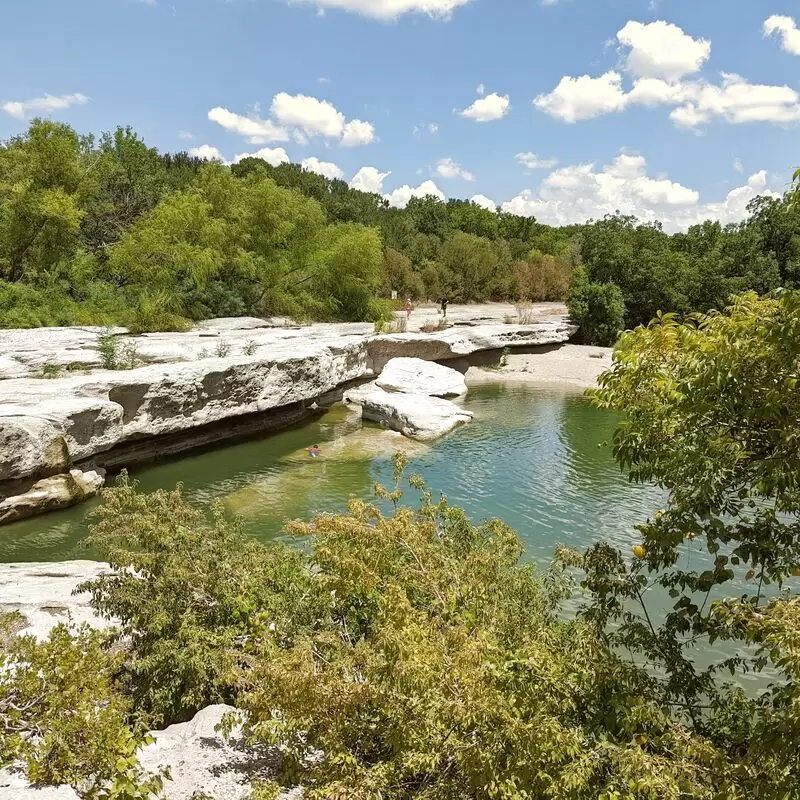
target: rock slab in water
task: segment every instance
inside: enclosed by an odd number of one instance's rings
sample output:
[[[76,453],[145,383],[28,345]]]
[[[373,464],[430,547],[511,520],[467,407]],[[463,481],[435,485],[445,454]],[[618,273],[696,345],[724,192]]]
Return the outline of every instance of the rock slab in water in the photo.
[[[16,521],[54,510],[66,508],[77,504],[96,495],[105,483],[104,471],[83,471],[79,469],[73,469],[68,472],[41,479],[26,490],[17,495],[11,495],[0,501],[0,524]]]
[[[468,392],[464,376],[458,371],[436,363],[416,358],[399,357],[389,360],[375,383],[378,387],[389,392],[397,392],[440,397],[452,397],[463,396]]]
[[[425,395],[389,392],[377,388],[373,391],[358,395],[356,400],[361,405],[363,418],[384,424],[410,438],[425,441],[440,438],[460,425],[472,420],[473,414],[448,400]],[[348,392],[346,399],[350,402],[355,402],[356,398]]]

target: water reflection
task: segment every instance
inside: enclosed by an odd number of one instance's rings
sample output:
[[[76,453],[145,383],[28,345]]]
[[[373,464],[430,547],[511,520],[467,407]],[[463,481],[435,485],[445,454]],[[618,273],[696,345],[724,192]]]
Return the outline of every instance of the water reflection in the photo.
[[[499,516],[518,530],[525,544],[527,557],[546,563],[558,542],[581,548],[603,536],[620,545],[632,544],[636,535],[632,526],[659,507],[661,495],[651,487],[632,486],[618,470],[608,449],[597,445],[611,437],[617,418],[592,407],[581,395],[520,386],[489,385],[473,390],[464,403],[475,415],[475,421],[432,445],[416,444],[378,426],[364,424],[347,408],[336,408],[312,423],[265,438],[137,470],[133,473],[146,491],[183,483],[186,498],[199,504],[221,499],[232,512],[242,516],[247,533],[264,541],[280,536],[285,520],[312,515],[315,511],[344,509],[350,496],[370,497],[374,481],[387,482],[391,479],[391,454],[400,447],[408,451],[412,470],[421,473],[435,492],[445,493],[453,504],[463,505],[475,520]],[[47,560],[91,557],[81,545],[93,505],[83,506],[0,529],[0,561]],[[311,460],[305,450],[319,442],[324,456]]]

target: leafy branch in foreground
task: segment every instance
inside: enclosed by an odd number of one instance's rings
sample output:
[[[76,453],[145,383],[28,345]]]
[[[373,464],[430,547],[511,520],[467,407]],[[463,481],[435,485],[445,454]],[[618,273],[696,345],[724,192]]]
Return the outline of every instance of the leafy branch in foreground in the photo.
[[[610,645],[629,651],[663,678],[653,685],[660,703],[697,733],[719,740],[723,730],[741,752],[740,769],[753,796],[783,800],[800,792],[800,687],[800,621],[796,598],[786,591],[787,581],[800,572],[800,397],[797,390],[800,353],[800,292],[781,292],[762,300],[751,294],[738,297],[724,313],[703,315],[681,324],[673,315],[661,315],[647,327],[624,334],[617,347],[612,370],[601,377],[601,387],[591,393],[598,407],[625,410],[626,418],[615,434],[613,452],[635,481],[652,481],[668,490],[668,507],[639,527],[643,544],[635,546],[633,565],[609,545],[597,545],[585,556],[586,584],[594,599],[585,615],[608,632]],[[718,686],[721,671],[737,677],[768,667],[778,682],[749,701],[739,691]],[[718,644],[717,659],[705,668],[698,664],[698,647]],[[668,602],[665,615],[646,602],[647,595]]]

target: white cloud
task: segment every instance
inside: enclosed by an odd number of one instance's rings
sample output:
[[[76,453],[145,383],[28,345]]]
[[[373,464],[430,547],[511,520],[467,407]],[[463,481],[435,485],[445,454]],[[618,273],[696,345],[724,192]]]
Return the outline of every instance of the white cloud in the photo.
[[[180,130],[177,135],[179,139],[184,140],[194,140],[194,136],[191,132]]]
[[[382,192],[383,182],[392,172],[380,172],[377,168],[370,166],[364,166],[358,170],[350,182],[350,187],[364,192],[380,194]]]
[[[265,120],[255,115],[249,116],[242,116],[222,107],[214,107],[208,113],[208,119],[220,125],[225,129],[243,136],[252,144],[265,144],[273,142],[289,141],[290,137],[288,130],[275,124],[272,120]]]
[[[735,170],[740,173],[744,173],[744,165],[742,159],[738,157],[735,157],[732,165]]]
[[[281,92],[274,96],[271,106],[271,119],[260,118],[256,113],[246,116],[240,115],[221,107],[210,109],[208,118],[229,130],[243,136],[252,144],[264,144],[294,140],[301,144],[306,144],[309,138],[317,136],[339,139],[341,145],[347,147],[367,144],[375,140],[375,130],[371,123],[356,119],[347,121],[344,114],[328,101],[300,94],[296,95]]]
[[[474,175],[463,168],[460,164],[456,162],[450,157],[440,159],[438,163],[435,171],[437,175],[443,178],[452,179],[459,178],[468,181],[475,181]]]
[[[747,203],[760,194],[777,195],[766,190],[767,176],[765,171],[759,172],[749,178],[747,185],[732,190],[722,202],[701,204],[699,192],[663,177],[648,177],[646,160],[641,155],[623,152],[610,164],[598,169],[593,163],[575,165],[556,170],[544,179],[537,190],[526,189],[511,200],[502,204],[503,211],[535,217],[541,222],[558,225],[580,223],[618,212],[633,215],[645,222],[661,221],[668,231],[682,230],[708,219],[717,220],[724,224],[744,219]]]
[[[515,159],[523,166],[527,169],[551,169],[558,165],[558,159],[554,158],[545,159],[538,157],[535,153],[529,152],[516,153]]]
[[[794,19],[788,16],[772,15],[764,22],[763,31],[765,37],[776,35],[780,36],[782,49],[791,54],[796,55],[800,55],[800,29]]]
[[[187,152],[190,156],[208,160],[211,161],[219,161],[225,164],[228,163],[218,148],[207,144],[204,144],[197,147],[192,148]]]
[[[477,194],[471,198],[471,202],[493,212],[497,210],[497,205],[494,201],[482,194]]]
[[[694,39],[677,26],[663,21],[657,21],[646,24],[630,20],[616,35],[621,46],[630,48],[626,62],[626,69],[638,77],[649,78],[659,78],[669,81],[674,81],[699,71],[711,55],[711,43],[703,39]]]
[[[295,2],[314,3],[321,10],[328,8],[334,8],[385,21],[396,19],[407,13],[421,13],[433,18],[446,19],[459,7],[467,4],[470,0],[289,0]]]
[[[375,128],[371,123],[360,120],[352,120],[347,122],[344,128],[340,144],[344,147],[351,147],[369,144],[375,141]]]
[[[478,122],[486,122],[500,119],[507,115],[510,110],[510,99],[508,95],[501,96],[496,93],[491,94],[481,97],[468,107],[458,112],[460,115]]]
[[[48,94],[41,97],[31,99],[24,101],[16,101],[6,102],[2,107],[4,111],[13,117],[23,119],[27,116],[38,112],[47,113],[59,110],[64,110],[76,105],[82,105],[89,102],[89,97],[79,93],[56,96]]]
[[[413,127],[413,135],[417,136],[423,133],[427,133],[431,135],[436,135],[439,131],[439,127],[438,123],[432,122],[425,123],[421,123]]]
[[[293,96],[281,91],[273,99],[271,109],[272,116],[281,124],[287,127],[296,127],[309,136],[315,136],[340,137],[345,127],[345,116],[334,107],[330,102],[300,94]]]
[[[733,124],[741,124],[753,122],[765,122],[779,124],[800,123],[800,94],[789,86],[751,84],[740,76],[733,74],[723,74],[723,80],[719,86],[701,82],[688,84],[683,87],[685,103],[670,113],[671,118],[678,126],[693,128],[706,123],[717,117]]]
[[[568,123],[572,123],[619,111],[625,107],[627,99],[621,85],[622,78],[618,72],[611,71],[595,79],[587,75],[576,78],[564,76],[554,90],[548,94],[541,94],[534,99],[534,104],[537,108],[554,117]]]
[[[276,167],[283,163],[289,163],[290,159],[285,149],[281,147],[275,148],[270,148],[264,147],[253,153],[240,153],[235,156],[233,163],[238,163],[247,158],[254,158],[261,159],[273,166]]]
[[[476,89],[476,92],[479,97],[483,97],[485,95],[486,91],[485,85],[481,82]]]
[[[336,179],[341,179],[345,176],[340,168],[334,163],[321,161],[315,157],[310,157],[302,160],[301,165],[303,169],[319,174],[331,180]]]
[[[432,180],[427,180],[417,187],[412,187],[406,184],[383,196],[391,206],[399,208],[405,208],[411,198],[415,197],[419,198],[423,198],[430,195],[435,197],[440,200],[445,201],[445,195]]]

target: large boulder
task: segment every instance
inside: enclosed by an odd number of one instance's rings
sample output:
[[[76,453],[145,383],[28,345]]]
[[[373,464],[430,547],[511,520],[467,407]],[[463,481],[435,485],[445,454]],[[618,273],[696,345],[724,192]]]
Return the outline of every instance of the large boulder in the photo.
[[[79,469],[74,469],[69,472],[41,479],[20,494],[13,494],[0,500],[0,524],[10,523],[46,512],[73,506],[96,495],[104,483],[104,473],[100,471],[83,471]]]
[[[439,438],[461,425],[472,420],[473,414],[448,400],[417,394],[387,392],[379,387],[370,392],[364,393],[348,393],[345,397],[346,401],[356,403],[361,406],[363,418],[384,424],[410,438],[422,441],[428,441]]]
[[[49,475],[67,470],[72,462],[67,444],[63,427],[44,417],[25,412],[23,408],[12,406],[0,406],[0,482],[16,480],[30,476]]]
[[[462,396],[467,393],[467,386],[463,375],[454,369],[417,358],[393,358],[388,362],[375,382],[378,387],[390,392],[399,392],[441,397],[453,397]]]

